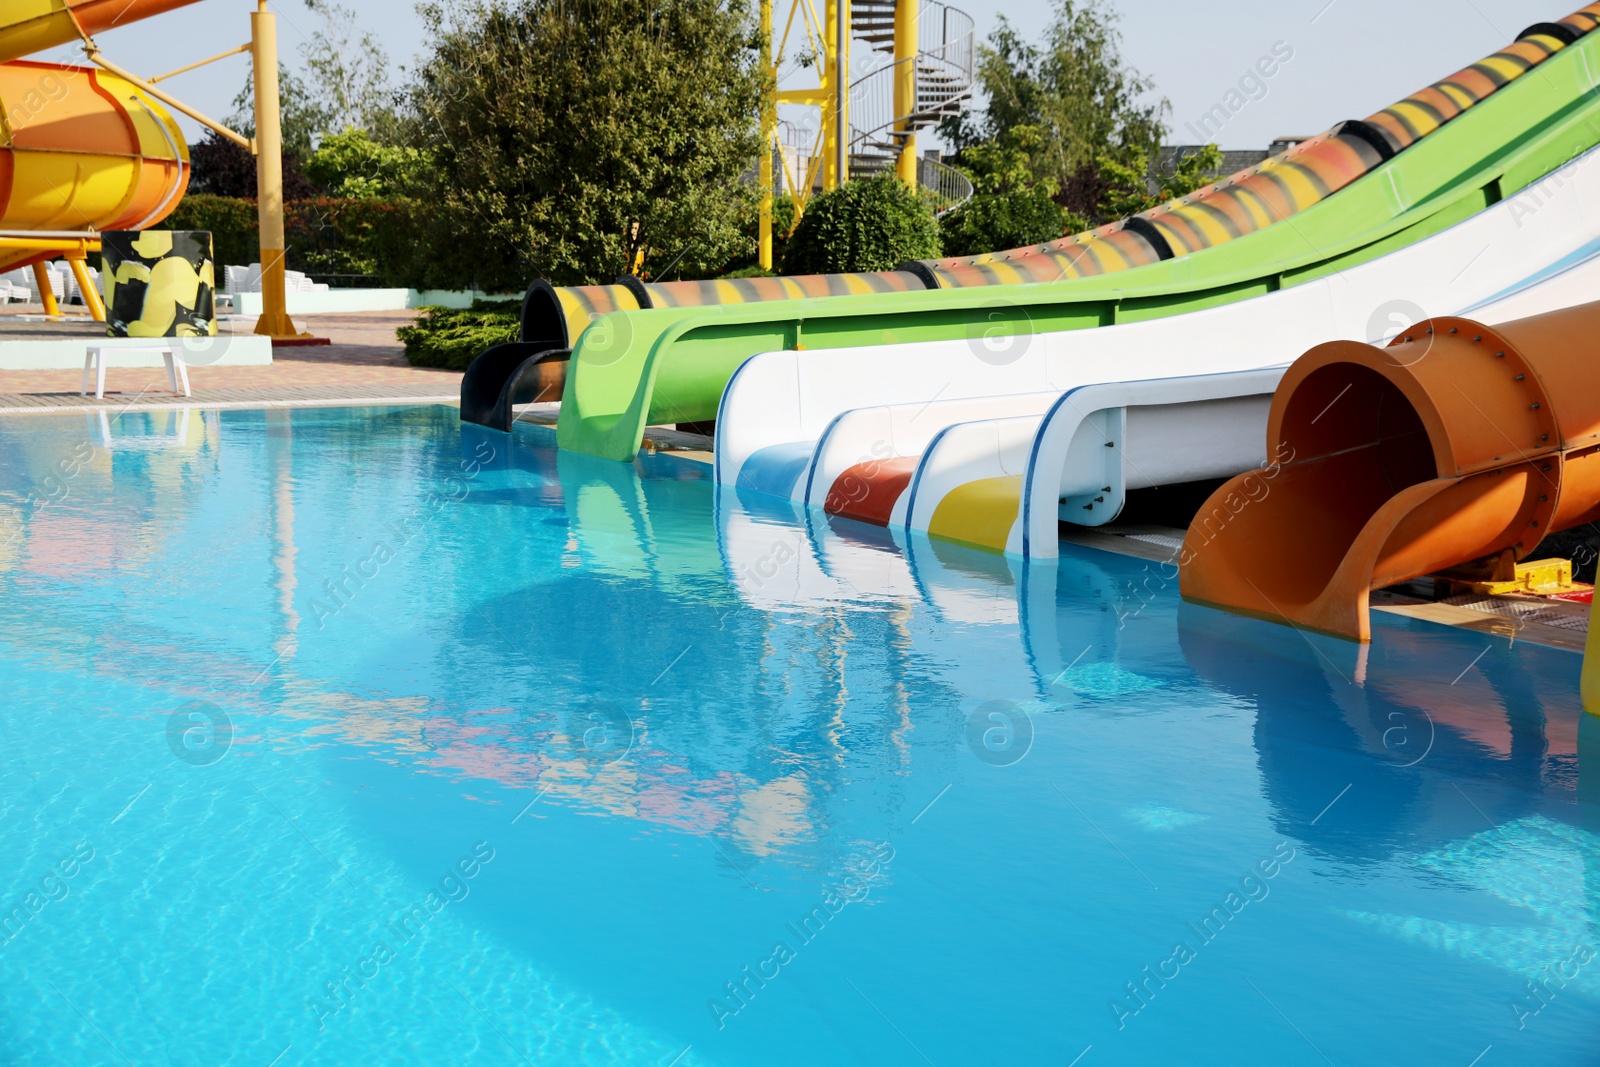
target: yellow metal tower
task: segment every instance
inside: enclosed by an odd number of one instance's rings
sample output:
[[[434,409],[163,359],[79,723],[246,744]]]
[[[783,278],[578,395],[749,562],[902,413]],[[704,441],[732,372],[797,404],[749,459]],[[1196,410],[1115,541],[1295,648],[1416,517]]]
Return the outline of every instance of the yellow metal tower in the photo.
[[[890,170],[914,188],[920,180],[916,133],[955,113],[972,94],[973,24],[969,16],[936,0],[825,0],[819,17],[814,0],[760,0],[761,67],[769,80],[760,118],[764,145],[757,171],[762,193],[758,260],[764,269],[772,268],[772,209],[777,175],[772,157],[779,156],[784,186],[793,194],[797,219],[813,189],[831,190],[853,177]],[[778,147],[778,105],[817,107],[821,121],[805,165],[792,168]],[[816,86],[781,89],[778,84],[792,36],[800,46],[801,67],[816,71]],[[878,52],[892,54],[891,61],[852,80],[850,68],[852,44],[858,41]],[[775,4],[787,3],[788,13],[774,49]],[[797,21],[804,44],[795,34]]]

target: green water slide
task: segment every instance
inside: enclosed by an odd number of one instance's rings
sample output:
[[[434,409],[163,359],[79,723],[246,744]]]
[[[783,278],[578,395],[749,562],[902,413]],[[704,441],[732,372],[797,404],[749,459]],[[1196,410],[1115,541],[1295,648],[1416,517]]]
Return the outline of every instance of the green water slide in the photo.
[[[1095,327],[1189,312],[1255,297],[1344,270],[1439,232],[1528,186],[1600,142],[1600,34],[1586,34],[1501,89],[1380,163],[1343,190],[1271,225],[1197,251],[1118,271],[1046,282],[613,312],[597,316],[572,348],[558,428],[560,448],[626,462],[636,454],[646,425],[712,421],[724,386],[740,362],[763,351],[893,344],[968,338],[977,346],[998,338]]]

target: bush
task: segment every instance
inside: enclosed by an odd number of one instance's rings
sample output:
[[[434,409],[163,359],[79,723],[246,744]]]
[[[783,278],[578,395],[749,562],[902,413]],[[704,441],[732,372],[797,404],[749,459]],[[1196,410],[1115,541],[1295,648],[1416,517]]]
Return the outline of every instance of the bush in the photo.
[[[1060,238],[1064,231],[1063,214],[1044,187],[1037,187],[1001,193],[980,193],[939,220],[945,256],[968,256],[1040,244]]]
[[[813,274],[882,271],[892,270],[908,260],[935,258],[941,254],[939,226],[927,201],[891,173],[866,180],[852,181],[812,199],[788,243],[783,263],[785,274]]]
[[[476,301],[470,309],[423,308],[415,324],[397,329],[397,337],[405,346],[406,359],[415,366],[465,370],[475,357],[493,345],[515,341],[519,338],[520,323],[519,304],[514,301]]]

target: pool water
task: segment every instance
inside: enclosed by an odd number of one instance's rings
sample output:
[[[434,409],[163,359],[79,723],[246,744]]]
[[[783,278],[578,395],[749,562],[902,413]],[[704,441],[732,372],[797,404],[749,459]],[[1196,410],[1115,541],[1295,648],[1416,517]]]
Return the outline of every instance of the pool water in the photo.
[[[1369,648],[1180,604],[1175,577],[1155,563],[1068,548],[1054,566],[1020,565],[717,491],[701,464],[649,456],[630,466],[556,453],[550,430],[521,425],[511,437],[463,426],[446,406],[15,417],[0,421],[0,1063],[24,1065],[1010,1064],[1543,1065],[1595,1063],[1600,1021],[1600,723],[1579,712],[1577,654],[1380,615]]]

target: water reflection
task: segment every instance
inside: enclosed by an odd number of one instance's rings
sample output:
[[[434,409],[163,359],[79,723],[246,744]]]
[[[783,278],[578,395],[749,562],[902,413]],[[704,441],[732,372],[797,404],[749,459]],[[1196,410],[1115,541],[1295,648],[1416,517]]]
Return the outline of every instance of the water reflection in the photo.
[[[829,1033],[845,984],[893,959],[883,986],[913,988],[944,966],[952,995],[888,1009],[907,1029],[989,1041],[984,1025],[1029,989],[1026,1016],[1053,1023],[1015,1031],[1010,1055],[951,1045],[951,1062],[1035,1062],[1059,1037],[1050,1005],[1067,1004],[1073,1027],[1107,1026],[1103,1004],[1164,937],[1280,835],[1306,854],[1276,886],[1240,968],[1256,975],[1276,937],[1325,920],[1398,966],[1417,945],[1439,954],[1431,978],[1490,986],[1443,954],[1530,977],[1594,940],[1597,728],[1577,713],[1575,656],[1405,621],[1384,620],[1370,649],[1180,604],[1169,570],[1138,560],[1078,550],[1027,568],[1001,558],[716,490],[702,467],[661,456],[626,465],[554,453],[547,430],[521,426],[513,439],[458,425],[451,411],[194,415],[186,449],[98,451],[73,477],[70,496],[24,522],[0,577],[13,662],[53,674],[66,695],[42,700],[31,682],[12,693],[26,723],[66,723],[75,774],[123,760],[102,824],[154,779],[140,814],[203,800],[208,843],[295,865],[297,879],[335,878],[299,830],[365,890],[371,870],[385,870],[384,919],[480,836],[504,851],[467,906],[446,912],[507,963],[603,994],[651,1034],[684,1033],[654,1063],[708,1032],[704,998],[881,841],[904,851],[843,936],[793,975],[821,992],[781,1041],[755,1011],[739,1021],[750,1055],[708,1056],[715,1062],[775,1062],[788,1037]],[[237,727],[232,752],[203,778],[174,776],[160,724],[190,698],[224,706]],[[51,433],[0,427],[12,505],[93,425],[59,423]],[[86,578],[78,545],[55,541],[51,519],[105,524],[119,551],[108,573]],[[1234,974],[1220,953],[1194,994],[1221,1031],[1256,1025],[1228,999]],[[985,749],[995,706],[1033,730],[1026,759]],[[877,1056],[791,1042],[811,1062],[900,1062],[899,1036],[885,1027]],[[1151,1040],[1187,1038],[1192,1019],[1180,1011],[1139,1020]],[[304,929],[344,920],[349,902],[310,894]],[[60,731],[29,725],[15,734],[33,767]],[[47,584],[28,563],[54,551],[72,562]],[[304,969],[297,955],[276,989],[297,990]],[[101,715],[98,693],[112,688],[128,706]],[[1367,976],[1339,973],[1328,979],[1345,996]],[[600,933],[569,916],[605,910]],[[357,574],[379,543],[387,563]]]

